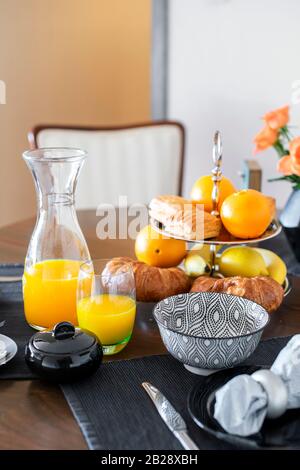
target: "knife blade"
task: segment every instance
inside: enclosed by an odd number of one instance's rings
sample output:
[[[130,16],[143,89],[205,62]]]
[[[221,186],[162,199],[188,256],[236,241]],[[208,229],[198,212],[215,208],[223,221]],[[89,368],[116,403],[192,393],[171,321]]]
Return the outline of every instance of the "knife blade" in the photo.
[[[175,409],[167,399],[158,389],[148,382],[143,382],[142,385],[145,390],[148,394],[152,400],[156,408],[162,419],[169,429],[174,435],[178,439],[185,450],[200,450],[189,436],[187,432],[187,427],[185,422],[179,413]]]

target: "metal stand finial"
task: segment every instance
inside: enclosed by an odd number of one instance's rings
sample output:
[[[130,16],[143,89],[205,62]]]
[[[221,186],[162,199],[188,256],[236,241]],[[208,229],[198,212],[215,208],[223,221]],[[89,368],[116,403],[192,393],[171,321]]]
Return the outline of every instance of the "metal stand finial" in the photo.
[[[212,174],[213,185],[212,198],[213,206],[212,215],[219,216],[218,206],[220,191],[220,184],[222,177],[221,167],[222,159],[222,144],[220,132],[217,130],[214,136],[213,155],[214,169],[213,167]]]
[[[217,130],[214,136],[213,155],[214,168],[212,170],[212,176],[213,184],[212,197],[213,209],[211,214],[219,218],[218,204],[220,195],[220,184],[222,177],[221,165],[222,161],[222,142],[220,132]],[[210,245],[211,263],[212,271],[211,275],[214,275],[216,268],[216,258],[217,248],[214,244]]]

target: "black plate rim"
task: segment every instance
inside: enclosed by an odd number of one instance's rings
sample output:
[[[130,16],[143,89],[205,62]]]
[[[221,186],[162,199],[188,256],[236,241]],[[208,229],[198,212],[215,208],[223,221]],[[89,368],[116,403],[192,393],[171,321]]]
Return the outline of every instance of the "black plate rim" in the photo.
[[[196,417],[193,411],[192,399],[198,388],[203,386],[203,383],[197,382],[189,392],[187,400],[187,406],[188,412],[195,424],[202,430],[217,439],[224,441],[232,446],[247,450],[292,450],[296,449],[299,450],[299,447],[285,446],[263,446],[249,438],[227,433],[225,430],[221,431],[215,430],[207,426]],[[238,374],[236,372],[247,369],[253,371],[263,368],[271,368],[268,366],[257,365],[257,366],[246,365],[244,366],[238,366],[231,371],[227,370],[228,371],[223,370],[209,376],[205,377],[205,381],[213,381],[217,375],[218,376],[228,374],[228,379],[226,382]]]

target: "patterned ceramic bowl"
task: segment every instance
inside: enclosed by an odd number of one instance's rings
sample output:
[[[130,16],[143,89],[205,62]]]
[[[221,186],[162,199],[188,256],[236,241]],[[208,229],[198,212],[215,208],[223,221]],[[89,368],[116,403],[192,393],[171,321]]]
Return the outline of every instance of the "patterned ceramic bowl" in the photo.
[[[263,331],[269,320],[269,315],[263,307],[247,299],[227,294],[206,292],[204,293],[191,293],[174,296],[164,299],[155,306],[153,313],[159,328],[162,339],[168,351],[177,359],[182,362],[188,370],[203,375],[207,375],[218,370],[232,367],[240,363],[250,356],[258,345]]]

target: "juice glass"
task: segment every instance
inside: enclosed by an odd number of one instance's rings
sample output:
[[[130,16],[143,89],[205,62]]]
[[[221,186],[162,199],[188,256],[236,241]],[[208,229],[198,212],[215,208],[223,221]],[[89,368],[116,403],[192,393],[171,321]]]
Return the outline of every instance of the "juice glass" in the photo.
[[[79,271],[77,290],[77,311],[78,323],[81,328],[92,332],[97,336],[102,345],[104,354],[108,355],[115,354],[122,350],[128,343],[132,334],[135,319],[136,309],[136,302],[134,274],[130,265],[125,265],[116,272],[109,260],[93,260],[82,264]]]

